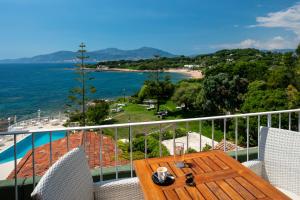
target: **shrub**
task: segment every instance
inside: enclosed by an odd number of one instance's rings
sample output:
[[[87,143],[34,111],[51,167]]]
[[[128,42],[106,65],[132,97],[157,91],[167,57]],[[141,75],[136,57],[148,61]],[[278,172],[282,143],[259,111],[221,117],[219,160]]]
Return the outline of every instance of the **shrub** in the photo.
[[[212,147],[210,145],[206,144],[203,148],[202,151],[207,151],[211,150]]]
[[[195,153],[198,152],[194,149],[190,147],[186,150],[185,154],[186,153]]]

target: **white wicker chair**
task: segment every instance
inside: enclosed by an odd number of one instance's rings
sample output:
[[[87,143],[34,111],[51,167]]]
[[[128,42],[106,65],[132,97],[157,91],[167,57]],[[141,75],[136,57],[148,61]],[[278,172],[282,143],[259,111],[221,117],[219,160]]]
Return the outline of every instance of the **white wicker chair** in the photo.
[[[93,183],[92,177],[89,168],[84,151],[80,148],[75,148],[61,158],[46,172],[37,185],[31,195],[33,199],[42,200],[91,200],[96,199],[131,200],[139,200],[144,198],[137,178],[122,179],[117,181],[105,182],[101,184],[97,183]]]
[[[280,190],[287,195],[293,199],[300,199],[300,144],[299,146],[300,138],[300,133],[281,129],[273,128],[261,127],[260,135],[259,152],[259,156],[258,160],[250,161],[243,163],[246,166],[253,170],[257,174],[262,177]]]

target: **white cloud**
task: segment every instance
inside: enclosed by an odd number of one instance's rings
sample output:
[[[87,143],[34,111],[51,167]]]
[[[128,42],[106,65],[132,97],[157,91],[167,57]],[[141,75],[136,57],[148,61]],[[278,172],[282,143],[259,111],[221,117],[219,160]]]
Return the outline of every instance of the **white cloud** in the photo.
[[[276,49],[295,48],[300,40],[300,2],[284,10],[269,13],[265,16],[261,16],[256,18],[256,24],[248,26],[250,28],[262,27],[265,28],[279,28],[284,29],[295,34],[295,36],[287,38],[288,37],[277,36],[264,41],[250,38],[239,42],[235,43],[220,44],[211,46],[212,49],[220,49],[225,48],[229,49],[238,48],[253,48],[269,50]]]
[[[267,14],[267,16],[261,17],[257,17],[256,20],[257,24],[249,26],[250,27],[255,27],[276,28],[283,28],[290,31],[294,32],[298,38],[299,40],[300,38],[300,3],[297,3],[297,4],[287,9],[276,12],[272,12]]]
[[[224,49],[245,48],[254,48],[268,50],[278,49],[293,48],[295,47],[295,44],[287,40],[280,36],[277,36],[267,41],[263,41],[252,39],[247,39],[237,43],[231,43],[215,45],[211,46],[211,48],[216,49]]]

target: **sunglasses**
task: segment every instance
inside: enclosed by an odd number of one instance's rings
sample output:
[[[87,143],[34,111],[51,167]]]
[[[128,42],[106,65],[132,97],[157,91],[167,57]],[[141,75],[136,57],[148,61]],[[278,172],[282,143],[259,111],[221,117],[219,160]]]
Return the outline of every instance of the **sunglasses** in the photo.
[[[189,186],[195,186],[196,185],[194,181],[194,177],[192,173],[187,174],[185,175],[186,177],[186,184]]]

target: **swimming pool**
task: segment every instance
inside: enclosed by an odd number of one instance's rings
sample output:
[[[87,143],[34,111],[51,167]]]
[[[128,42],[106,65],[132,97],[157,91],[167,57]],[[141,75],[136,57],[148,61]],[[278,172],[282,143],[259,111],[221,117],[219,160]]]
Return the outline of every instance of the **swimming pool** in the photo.
[[[32,149],[32,136],[31,134],[26,137],[18,142],[17,143],[17,159],[24,157],[27,152]],[[44,133],[35,133],[34,138],[34,143],[35,147],[37,147],[41,146],[50,142],[50,133]],[[0,154],[0,164],[2,164],[6,162],[13,161],[14,159],[14,147],[12,144],[12,146],[6,149],[2,152]],[[65,137],[66,133],[66,131],[62,131],[58,132],[52,132],[52,141],[54,141],[62,138]]]

